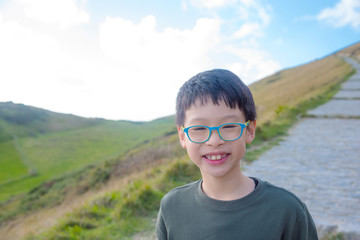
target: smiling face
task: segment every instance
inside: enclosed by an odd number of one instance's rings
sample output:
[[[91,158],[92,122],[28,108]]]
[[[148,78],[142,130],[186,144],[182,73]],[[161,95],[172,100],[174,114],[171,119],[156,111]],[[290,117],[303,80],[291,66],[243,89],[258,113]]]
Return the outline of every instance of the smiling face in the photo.
[[[252,121],[244,130],[241,138],[234,141],[225,141],[218,135],[217,131],[213,131],[208,141],[204,143],[197,143],[191,142],[183,131],[181,127],[178,127],[178,131],[182,147],[186,149],[188,154],[191,159],[199,168],[203,178],[210,177],[236,177],[237,175],[241,175],[240,166],[240,161],[244,155],[246,150],[246,143],[251,143],[255,136],[255,130],[256,122]],[[201,105],[198,101],[185,111],[185,118],[184,127],[187,127],[197,125],[205,125],[211,127],[218,126],[227,123],[245,123],[246,121],[244,114],[239,108],[231,108],[226,105],[224,101],[220,101],[218,105],[213,103],[209,98],[206,104]]]

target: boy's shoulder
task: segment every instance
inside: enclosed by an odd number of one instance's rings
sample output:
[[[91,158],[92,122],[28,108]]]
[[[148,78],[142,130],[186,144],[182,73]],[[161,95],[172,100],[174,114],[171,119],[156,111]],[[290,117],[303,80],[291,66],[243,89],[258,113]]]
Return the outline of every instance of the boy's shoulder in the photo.
[[[280,204],[284,206],[284,207],[288,206],[290,208],[294,209],[299,208],[299,210],[306,210],[307,208],[305,204],[297,195],[290,191],[282,187],[280,187],[266,181],[263,181],[258,179],[258,181],[260,181],[263,186],[263,191],[267,200],[271,202],[273,204]]]
[[[172,202],[176,201],[183,200],[189,197],[193,197],[194,194],[201,183],[201,180],[198,180],[175,188],[171,190],[167,193],[165,195],[162,199],[162,204],[169,204]]]
[[[184,185],[177,187],[176,187],[168,192],[164,197],[165,198],[170,198],[177,195],[186,193],[187,192],[191,191],[195,191],[202,180],[200,179],[201,180],[194,181]]]

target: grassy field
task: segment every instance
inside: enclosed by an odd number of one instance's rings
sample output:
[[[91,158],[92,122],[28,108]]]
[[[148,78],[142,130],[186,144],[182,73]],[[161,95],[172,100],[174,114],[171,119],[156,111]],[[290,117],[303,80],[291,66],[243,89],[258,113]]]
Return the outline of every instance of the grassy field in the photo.
[[[134,234],[145,229],[153,229],[153,220],[156,216],[160,200],[164,194],[172,188],[200,178],[199,172],[195,166],[187,161],[182,160],[178,160],[167,166],[161,168],[157,167],[143,172],[137,177],[121,191],[117,191],[109,192],[89,202],[80,208],[74,213],[66,217],[56,226],[49,231],[40,235],[28,236],[28,240],[34,239],[94,239],[98,238],[103,239],[133,239]]]
[[[0,166],[5,166],[0,169],[0,201],[6,200],[13,196],[26,192],[43,182],[49,179],[58,177],[70,171],[76,171],[86,166],[99,163],[123,155],[130,149],[151,139],[165,134],[174,130],[174,122],[173,117],[170,117],[147,123],[136,123],[124,121],[105,121],[101,124],[97,124],[82,128],[39,135],[35,137],[24,137],[17,139],[18,149],[15,148],[14,141],[4,142],[0,144],[0,160]]]
[[[27,167],[22,161],[19,155],[16,147],[13,141],[6,141],[8,142],[4,142],[0,143],[0,151],[2,159],[0,162],[0,169],[2,169],[2,171],[0,171],[0,186],[5,184],[10,181],[14,179],[19,179],[24,177],[28,175],[29,172]]]

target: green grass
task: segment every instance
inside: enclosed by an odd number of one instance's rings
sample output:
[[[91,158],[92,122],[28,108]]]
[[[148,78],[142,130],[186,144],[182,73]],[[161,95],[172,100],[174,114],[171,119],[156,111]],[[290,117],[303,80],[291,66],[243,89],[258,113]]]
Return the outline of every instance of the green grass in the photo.
[[[15,195],[25,193],[36,186],[49,179],[58,177],[68,172],[79,170],[86,166],[100,163],[115,158],[124,154],[131,149],[150,140],[159,136],[165,135],[175,130],[173,118],[164,118],[152,122],[144,123],[136,123],[124,121],[104,121],[104,123],[78,129],[39,135],[36,137],[29,137],[19,138],[17,142],[24,158],[29,168],[36,170],[36,174],[29,178],[25,178],[18,181],[0,185],[0,201],[4,201]],[[9,180],[10,176],[20,176],[19,174],[28,171],[24,165],[22,171],[19,167],[21,163],[20,156],[16,156],[16,152],[12,151],[12,159],[17,159],[17,164],[18,168],[12,168],[7,164],[11,159],[0,163],[4,167],[0,169],[0,173],[3,179]],[[0,152],[1,159],[9,159],[5,156],[11,154],[11,150],[8,154],[10,144],[2,143],[4,151]]]
[[[10,181],[19,179],[24,177],[28,175],[29,172],[27,167],[23,162],[19,154],[13,141],[9,141],[7,142],[1,142],[0,145],[0,169],[3,169],[3,171],[0,171],[0,186]]]
[[[165,169],[158,167],[146,172],[124,188],[118,191],[110,192],[96,198],[89,203],[69,214],[54,227],[42,234],[38,235],[30,235],[25,239],[30,240],[36,239],[40,240],[45,239],[49,240],[66,239],[80,240],[81,239],[131,239],[135,233],[146,230],[153,229],[154,219],[157,213],[161,199],[167,191],[175,187],[199,179],[200,175],[196,166],[189,161],[179,159],[175,161]],[[143,179],[146,175],[146,180]]]
[[[156,216],[160,200],[165,193],[175,187],[200,178],[199,169],[184,155],[186,154],[178,142],[177,134],[168,132],[165,136],[158,137],[136,147],[122,157],[106,161],[100,165],[88,167],[45,182],[33,189],[18,201],[14,201],[0,209],[0,222],[48,207],[54,207],[63,201],[65,197],[80,195],[89,190],[99,188],[112,178],[120,178],[126,170],[126,175],[138,172],[136,178],[131,178],[130,183],[118,187],[118,190],[107,193],[97,197],[58,221],[57,225],[42,235],[29,235],[26,239],[131,239],[132,235],[145,229],[153,229],[153,220]],[[165,164],[159,166],[155,164],[165,158]]]
[[[127,153],[110,160],[105,161],[100,164],[89,165],[78,170],[71,171],[56,178],[52,178],[37,184],[33,182],[37,178],[31,178],[26,181],[12,183],[7,185],[10,189],[9,194],[14,192],[15,187],[20,188],[20,183],[25,185],[30,183],[36,185],[31,190],[21,196],[15,197],[11,201],[0,203],[0,223],[24,215],[46,208],[57,206],[67,198],[81,195],[91,190],[96,190],[105,184],[111,179],[118,179],[133,173],[153,166],[163,159],[167,159],[169,156],[176,158],[183,155],[184,151],[178,143],[177,134],[168,132],[166,134],[150,140],[146,140],[146,143],[142,143],[132,149],[127,151]]]

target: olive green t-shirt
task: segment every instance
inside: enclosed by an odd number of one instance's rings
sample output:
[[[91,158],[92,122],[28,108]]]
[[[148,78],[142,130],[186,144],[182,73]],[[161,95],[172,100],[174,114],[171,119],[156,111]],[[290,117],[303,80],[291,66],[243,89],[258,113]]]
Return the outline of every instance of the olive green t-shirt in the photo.
[[[213,199],[204,194],[201,187],[202,180],[197,181],[174,189],[165,195],[161,202],[161,204],[156,225],[156,233],[159,240],[169,239],[174,240],[180,239],[187,240],[231,240],[235,239],[248,240],[260,240],[301,239],[318,240],[315,224],[305,204],[300,199],[290,192],[259,179],[254,179],[258,182],[255,190],[245,197],[231,201],[222,201]]]

